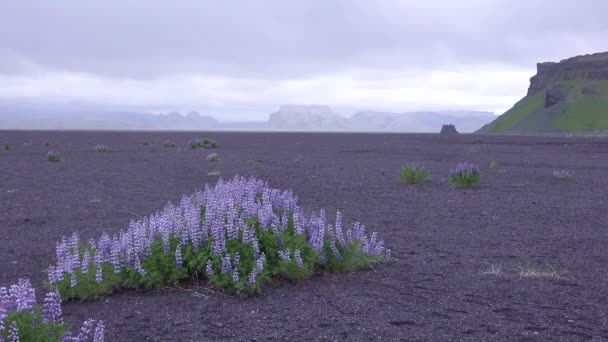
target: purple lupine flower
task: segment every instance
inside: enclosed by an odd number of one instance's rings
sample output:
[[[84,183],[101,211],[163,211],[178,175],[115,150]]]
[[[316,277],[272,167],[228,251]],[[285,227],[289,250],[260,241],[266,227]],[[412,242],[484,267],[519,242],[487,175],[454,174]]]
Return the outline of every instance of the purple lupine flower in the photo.
[[[58,161],[61,159],[61,155],[59,151],[55,150],[52,150],[47,152],[46,156],[49,161]]]
[[[257,283],[257,270],[254,269],[251,273],[248,280],[248,285],[251,287],[255,286]]]
[[[296,249],[294,253],[294,257],[298,266],[300,267],[304,267],[304,263],[301,257],[301,253],[299,249]]]
[[[179,269],[183,268],[183,263],[181,249],[181,245],[182,244],[178,245],[175,252],[176,266]]]
[[[87,274],[88,272],[89,267],[91,259],[90,254],[88,250],[85,250],[83,254],[83,259],[81,265],[81,273],[83,274]]]
[[[347,244],[344,238],[342,227],[342,215],[340,211],[337,211],[336,216],[335,230],[335,234],[342,248],[345,249],[347,248]]]
[[[265,256],[266,255],[262,252],[260,256],[256,261],[256,271],[259,275],[260,274],[263,272],[264,268],[264,264],[266,260]]]
[[[386,249],[385,252],[385,257],[387,258],[391,258],[391,249]]]
[[[94,263],[96,267],[96,272],[95,279],[97,283],[101,283],[103,280],[103,272],[100,254],[95,254],[94,259]]]
[[[11,342],[20,342],[19,333],[19,329],[16,321],[13,321],[10,326],[8,330],[8,341]]]
[[[51,323],[58,324],[63,324],[62,312],[61,303],[61,299],[60,294],[56,291],[51,291],[46,294],[42,310],[43,323],[47,324]]]
[[[213,273],[213,268],[211,260],[208,260],[206,266],[206,272],[208,276],[209,277],[213,276],[214,272]]]
[[[277,252],[279,253],[278,254],[281,260],[282,260],[286,263],[291,263],[290,251],[285,251],[281,250]]]
[[[93,342],[104,342],[105,340],[105,327],[104,322],[100,320],[99,322],[98,320],[95,330],[93,340]]]
[[[78,342],[86,342],[90,334],[93,329],[93,325],[95,321],[96,320],[90,319],[86,319],[88,320],[85,320],[78,334],[73,340],[73,341]]]
[[[230,273],[232,270],[231,263],[231,259],[229,254],[227,254],[222,260],[221,269],[221,273],[223,274]]]
[[[235,268],[233,271],[233,277],[232,279],[234,283],[238,283],[240,279],[239,273],[238,269]]]
[[[139,259],[140,258],[135,258],[135,261],[134,268],[142,277],[147,275],[146,271],[143,268]]]
[[[35,297],[35,292],[29,280],[23,278],[18,280],[18,284],[11,285],[9,292],[11,298],[15,306],[16,311],[19,312],[31,311],[36,302]]]
[[[553,172],[553,177],[561,179],[569,179],[574,178],[575,173],[576,172],[567,170],[563,169],[565,170],[557,170]]]
[[[240,260],[240,256],[239,252],[236,252],[234,257],[233,260],[233,267],[236,268],[239,266]]]

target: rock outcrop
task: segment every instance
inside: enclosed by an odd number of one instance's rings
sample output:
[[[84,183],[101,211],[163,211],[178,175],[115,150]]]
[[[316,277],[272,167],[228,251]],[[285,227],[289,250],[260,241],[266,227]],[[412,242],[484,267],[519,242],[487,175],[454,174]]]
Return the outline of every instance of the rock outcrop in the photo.
[[[570,58],[557,62],[537,63],[537,74],[530,79],[530,85],[526,96],[518,102],[510,109],[491,123],[481,128],[475,133],[524,133],[528,134],[543,133],[598,133],[603,134],[608,133],[608,52],[604,52]]]
[[[537,74],[530,79],[530,84],[527,94],[532,95],[543,90],[551,83],[558,81],[570,81],[578,79],[597,80],[608,80],[608,52],[594,54],[574,57],[563,60],[559,62],[545,62],[537,64]]]
[[[441,129],[440,134],[444,134],[448,135],[453,134],[459,134],[454,125],[452,124],[444,124]]]

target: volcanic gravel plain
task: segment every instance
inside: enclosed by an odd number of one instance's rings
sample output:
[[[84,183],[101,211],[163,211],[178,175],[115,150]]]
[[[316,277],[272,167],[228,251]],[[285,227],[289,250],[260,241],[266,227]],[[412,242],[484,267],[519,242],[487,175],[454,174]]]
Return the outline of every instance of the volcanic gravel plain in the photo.
[[[84,240],[128,228],[129,221],[146,216],[208,184],[213,186],[219,177],[207,175],[215,168],[225,180],[237,175],[254,176],[279,189],[292,189],[307,212],[325,207],[331,222],[336,209],[343,212],[345,224],[357,220],[379,235],[392,251],[392,260],[371,269],[348,274],[321,274],[301,283],[277,282],[265,288],[262,294],[248,299],[227,295],[203,282],[191,282],[161,291],[127,291],[87,302],[72,301],[63,305],[66,322],[77,323],[89,317],[106,321],[108,341],[200,341],[215,340],[256,341],[464,341],[551,341],[608,340],[608,138],[406,134],[221,133],[215,132],[54,132],[0,131],[0,143],[12,143],[12,149],[0,151],[0,286],[12,285],[21,277],[30,277],[41,302],[44,292],[45,271],[55,259],[55,243],[77,231]],[[481,167],[482,179],[472,190],[454,189],[447,185],[448,170],[460,161],[476,162]],[[408,162],[422,162],[431,174],[425,185],[409,186],[400,181],[398,170]],[[221,146],[218,150],[186,150],[185,141],[197,137],[215,138]],[[559,169],[575,170],[577,176],[570,180],[553,179],[552,172]],[[52,149],[60,150],[65,160],[54,163],[46,160],[46,152]],[[106,144],[111,150],[106,153],[95,153],[95,144]],[[220,162],[206,162],[207,153],[218,152]],[[144,138],[156,142],[156,148],[141,145]],[[177,148],[162,147],[164,140],[176,142]]]

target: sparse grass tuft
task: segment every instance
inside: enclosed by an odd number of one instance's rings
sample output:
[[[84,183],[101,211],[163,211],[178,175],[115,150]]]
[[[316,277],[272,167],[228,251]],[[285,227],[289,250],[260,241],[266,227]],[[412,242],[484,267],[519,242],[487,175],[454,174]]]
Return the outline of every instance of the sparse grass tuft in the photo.
[[[492,275],[500,277],[501,276],[505,275],[504,272],[503,267],[500,265],[491,264],[488,270],[482,272],[481,274],[486,275]]]
[[[400,174],[400,178],[405,182],[409,184],[423,184],[426,180],[428,176],[428,172],[423,165],[420,165],[415,163],[411,163],[405,167],[401,169]]]
[[[144,139],[142,142],[143,147],[144,146],[147,146],[151,144],[151,143],[148,139]]]
[[[565,270],[557,270],[551,266],[547,269],[543,269],[539,266],[530,264],[524,265],[519,265],[516,269],[521,279],[522,278],[551,278],[560,279],[563,275],[567,273]]]
[[[104,153],[108,151],[108,147],[105,145],[99,144],[95,146],[95,151],[99,153]]]
[[[173,141],[167,140],[163,143],[164,148],[165,147],[168,148],[172,148],[176,147],[175,143],[171,142]]]
[[[215,162],[219,161],[219,157],[217,153],[212,153],[208,155],[207,156],[206,158],[208,162]]]

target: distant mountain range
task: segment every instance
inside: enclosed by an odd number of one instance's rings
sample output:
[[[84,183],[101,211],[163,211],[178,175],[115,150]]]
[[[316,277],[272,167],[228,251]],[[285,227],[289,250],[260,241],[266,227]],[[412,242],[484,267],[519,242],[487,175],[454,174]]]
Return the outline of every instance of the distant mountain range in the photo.
[[[424,132],[435,133],[439,132],[443,124],[454,124],[460,132],[472,132],[496,118],[491,112],[467,111],[425,112],[399,113],[364,111],[348,117],[334,113],[329,106],[300,105],[284,105],[270,115],[268,121],[236,122],[221,122],[211,116],[191,112],[185,115],[175,112],[160,115],[134,112],[122,112],[98,110],[79,111],[62,108],[56,109],[29,109],[0,106],[0,129],[109,130],[235,130],[272,131],[336,131],[359,132]]]
[[[514,106],[491,123],[479,129],[476,133],[490,134],[497,133],[524,133],[528,134],[543,133],[591,133],[608,134],[608,52],[575,57],[563,60],[558,63],[548,62],[537,64],[537,74],[530,79],[530,85],[526,96],[518,102]]]

